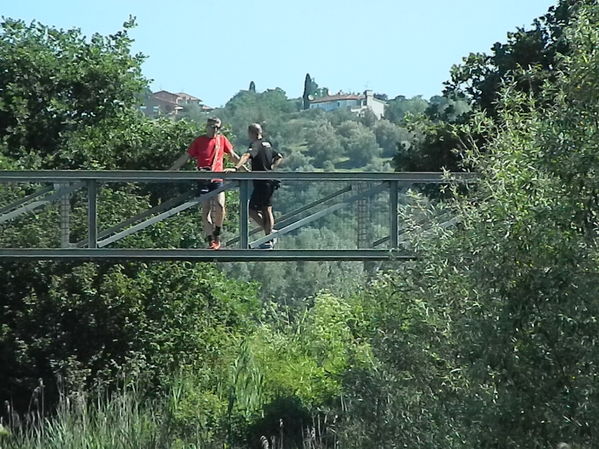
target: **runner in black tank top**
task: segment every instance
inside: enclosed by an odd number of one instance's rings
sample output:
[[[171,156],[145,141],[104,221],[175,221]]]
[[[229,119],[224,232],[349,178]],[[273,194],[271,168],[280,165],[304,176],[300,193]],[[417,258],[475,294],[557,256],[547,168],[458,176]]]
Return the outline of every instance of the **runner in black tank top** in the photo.
[[[241,167],[246,161],[251,161],[251,167],[252,171],[272,171],[282,160],[282,155],[273,149],[269,142],[262,140],[262,130],[260,124],[253,124],[248,127],[248,135],[251,141],[250,147],[237,164],[236,168]],[[254,189],[251,196],[249,205],[251,218],[260,226],[263,228],[265,235],[271,234],[274,226],[274,217],[272,213],[272,196],[280,182],[273,180],[253,180]],[[274,245],[274,239],[260,246],[264,249],[272,249]]]

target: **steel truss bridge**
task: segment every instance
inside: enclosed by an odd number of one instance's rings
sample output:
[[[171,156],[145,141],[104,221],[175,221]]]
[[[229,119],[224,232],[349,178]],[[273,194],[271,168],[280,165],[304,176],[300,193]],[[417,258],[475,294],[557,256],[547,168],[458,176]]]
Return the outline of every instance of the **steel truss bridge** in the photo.
[[[120,223],[104,228],[98,219],[99,190],[103,188],[116,188],[120,184],[191,184],[196,181],[216,178],[215,174],[207,172],[135,171],[0,171],[0,185],[36,185],[37,189],[7,204],[0,203],[0,232],[8,227],[17,227],[24,216],[37,213],[53,205],[59,208],[60,243],[54,248],[0,248],[0,260],[22,261],[27,260],[117,260],[258,261],[356,261],[411,260],[417,256],[402,249],[403,240],[398,211],[401,195],[413,185],[436,184],[469,183],[474,181],[474,175],[469,173],[435,173],[413,172],[383,173],[353,172],[289,172],[219,173],[218,178],[224,179],[224,186],[214,191],[197,197],[193,189],[176,195],[145,211],[123,219]],[[196,208],[221,192],[234,189],[239,189],[239,234],[226,241],[225,247],[219,250],[189,248],[163,249],[121,247],[123,239],[189,209]],[[386,204],[385,234],[373,241],[345,249],[284,249],[264,250],[255,248],[275,237],[282,237],[325,217],[377,197]],[[279,179],[283,184],[282,189],[303,188],[312,184],[336,184],[335,188],[314,201],[303,204],[294,204],[292,209],[276,217],[276,231],[269,235],[252,239],[261,229],[250,229],[248,203],[253,180]],[[72,196],[86,191],[86,238],[76,242],[71,241],[70,221]],[[368,226],[368,216],[356,211],[358,215],[357,228]],[[456,222],[455,218],[447,217],[441,226],[450,226]],[[201,216],[197,213],[198,226],[201,227]]]

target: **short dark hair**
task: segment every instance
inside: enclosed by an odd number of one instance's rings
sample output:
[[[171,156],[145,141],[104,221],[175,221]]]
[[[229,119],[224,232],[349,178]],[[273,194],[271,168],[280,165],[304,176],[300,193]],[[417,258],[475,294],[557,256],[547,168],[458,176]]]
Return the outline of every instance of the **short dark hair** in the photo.
[[[248,131],[253,133],[257,135],[261,135],[263,133],[261,125],[258,123],[253,123],[248,126]]]

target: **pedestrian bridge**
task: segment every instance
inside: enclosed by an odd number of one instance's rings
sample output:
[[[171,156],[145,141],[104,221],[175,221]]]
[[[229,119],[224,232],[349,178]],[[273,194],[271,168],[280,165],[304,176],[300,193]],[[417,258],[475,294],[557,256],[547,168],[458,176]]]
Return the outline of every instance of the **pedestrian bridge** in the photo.
[[[405,245],[410,229],[402,220],[410,206],[411,192],[439,185],[466,184],[475,181],[472,173],[436,173],[414,172],[378,173],[360,172],[284,172],[224,173],[217,175],[225,181],[223,187],[207,194],[196,197],[195,182],[214,178],[216,174],[207,172],[136,171],[0,171],[0,231],[3,235],[0,245],[0,260],[118,260],[259,261],[347,261],[412,260],[418,255]],[[131,246],[131,236],[142,234],[160,223],[164,226],[186,214],[194,214],[198,229],[202,228],[199,206],[223,191],[227,191],[227,217],[225,224],[224,247],[218,251],[184,246],[164,248]],[[264,237],[259,229],[251,227],[248,218],[248,203],[253,180],[278,179],[283,183],[274,196],[275,232]],[[54,243],[48,247],[28,247],[18,238],[11,240],[7,235],[18,236],[21,229],[43,215],[45,221],[53,221],[56,228]],[[299,245],[296,236],[305,229],[331,227],[331,222],[343,237],[344,247],[324,241]],[[105,208],[105,203],[114,208],[115,199],[129,197],[147,197],[147,209],[133,213],[123,208],[116,217]],[[456,223],[456,218],[446,214],[438,214],[436,224],[446,227]],[[279,243],[274,250],[254,249],[275,236]],[[415,219],[411,224],[426,230],[427,225]]]

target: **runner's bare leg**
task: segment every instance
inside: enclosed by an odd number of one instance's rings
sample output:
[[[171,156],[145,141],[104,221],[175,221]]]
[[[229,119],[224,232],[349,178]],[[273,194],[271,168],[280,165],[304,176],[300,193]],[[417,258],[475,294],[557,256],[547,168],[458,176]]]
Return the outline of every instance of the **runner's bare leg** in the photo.
[[[250,216],[260,228],[264,228],[264,220],[261,212],[256,210],[257,209],[250,208],[249,213]]]
[[[264,223],[263,227],[265,234],[266,235],[271,234],[274,226],[274,218],[272,210],[272,206],[268,206],[262,209],[263,219],[263,223]]]
[[[224,222],[225,216],[225,194],[226,193],[222,192],[217,195],[216,199],[212,201],[213,205],[212,214],[212,219],[214,226],[222,228]]]
[[[211,206],[212,201],[207,201],[202,204],[202,219],[204,231],[207,236],[211,236],[213,232],[213,225],[211,213],[212,205]]]

